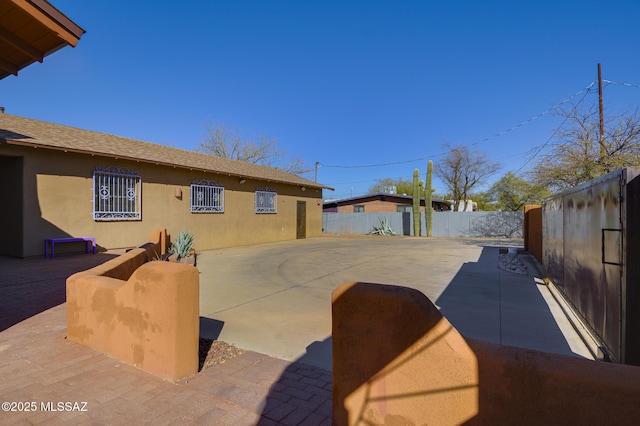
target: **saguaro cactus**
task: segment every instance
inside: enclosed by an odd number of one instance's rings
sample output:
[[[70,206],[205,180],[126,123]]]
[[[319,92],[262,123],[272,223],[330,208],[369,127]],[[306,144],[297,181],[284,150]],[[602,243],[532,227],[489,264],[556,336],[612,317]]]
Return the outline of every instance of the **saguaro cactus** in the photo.
[[[420,195],[419,174],[419,170],[414,168],[413,183],[413,209],[414,231],[414,236],[420,236],[420,221]]]
[[[427,238],[432,236],[432,195],[433,191],[432,186],[432,180],[433,162],[429,159],[427,170],[425,185],[425,214],[426,234]]]

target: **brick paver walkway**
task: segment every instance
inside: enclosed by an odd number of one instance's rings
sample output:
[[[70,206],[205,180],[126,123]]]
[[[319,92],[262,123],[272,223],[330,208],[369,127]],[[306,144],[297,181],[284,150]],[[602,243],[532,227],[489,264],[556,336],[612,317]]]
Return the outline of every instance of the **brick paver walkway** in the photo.
[[[9,402],[16,411],[0,411],[0,424],[60,424],[64,423],[109,425],[151,423],[155,424],[290,425],[329,425],[331,421],[331,373],[323,369],[285,361],[253,352],[246,352],[235,358],[205,370],[183,382],[171,383],[66,339],[66,312],[64,302],[64,279],[74,271],[86,269],[106,260],[104,255],[84,255],[47,259],[30,259],[24,260],[0,258],[0,403]]]

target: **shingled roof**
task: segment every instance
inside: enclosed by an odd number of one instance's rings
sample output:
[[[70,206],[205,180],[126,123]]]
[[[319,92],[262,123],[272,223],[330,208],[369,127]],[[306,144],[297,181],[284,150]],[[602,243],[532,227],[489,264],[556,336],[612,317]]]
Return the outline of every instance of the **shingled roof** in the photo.
[[[98,132],[91,131],[0,113],[0,143],[29,146],[130,160],[180,168],[280,183],[298,185],[313,188],[331,188],[277,169],[219,157],[202,153],[175,148]]]

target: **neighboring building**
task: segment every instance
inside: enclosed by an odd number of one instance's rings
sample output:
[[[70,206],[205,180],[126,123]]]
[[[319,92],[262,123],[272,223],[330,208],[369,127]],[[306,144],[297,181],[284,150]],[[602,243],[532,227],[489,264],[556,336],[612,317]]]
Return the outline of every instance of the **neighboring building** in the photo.
[[[276,169],[101,133],[0,113],[0,176],[5,188],[3,207],[0,211],[0,255],[23,257],[43,255],[45,238],[96,236],[98,246],[108,249],[131,247],[147,241],[150,231],[162,226],[175,236],[182,230],[195,233],[195,246],[198,250],[287,240],[322,235],[322,189],[328,187]]]
[[[413,196],[383,193],[378,193],[338,200],[326,200],[323,204],[323,212],[330,212],[349,213],[360,212],[413,212]],[[432,211],[446,211],[451,210],[452,202],[436,199],[432,199]],[[421,197],[420,201],[421,211],[425,212],[425,199]]]
[[[464,200],[460,200],[456,211],[461,212],[470,212],[477,211],[478,209],[477,202],[471,201],[473,200],[468,200],[465,202]],[[454,203],[452,200],[451,202],[452,206]]]

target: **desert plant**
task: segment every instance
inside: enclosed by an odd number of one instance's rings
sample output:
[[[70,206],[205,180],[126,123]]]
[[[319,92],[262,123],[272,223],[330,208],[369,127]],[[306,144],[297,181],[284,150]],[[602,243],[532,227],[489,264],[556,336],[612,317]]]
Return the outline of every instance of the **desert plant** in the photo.
[[[420,194],[419,173],[418,168],[414,169],[413,182],[413,210],[414,232],[414,236],[420,236]]]
[[[193,246],[194,240],[194,234],[187,232],[180,232],[177,237],[176,242],[171,245],[169,252],[177,254],[179,258],[184,258],[188,257],[190,253]]]
[[[432,236],[432,196],[433,192],[432,185],[432,180],[433,162],[429,159],[428,163],[426,179],[425,184],[425,214],[426,234],[427,238]]]
[[[386,236],[391,235],[397,235],[389,225],[389,221],[387,217],[380,217],[380,226],[378,227],[374,226],[372,231],[369,232],[370,235],[382,235]]]

